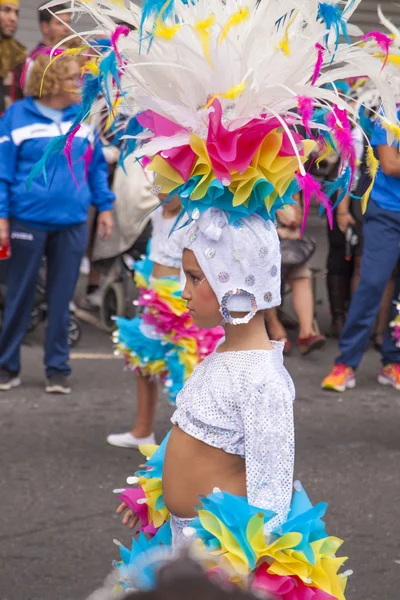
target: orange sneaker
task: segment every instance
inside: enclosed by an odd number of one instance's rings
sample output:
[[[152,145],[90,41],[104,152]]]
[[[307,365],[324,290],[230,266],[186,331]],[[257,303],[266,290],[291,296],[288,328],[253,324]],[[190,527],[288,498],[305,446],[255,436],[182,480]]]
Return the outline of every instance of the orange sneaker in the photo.
[[[378,378],[378,382],[383,385],[388,385],[392,386],[395,390],[400,390],[400,364],[396,364],[392,363],[394,364],[389,364],[383,367],[380,372]]]
[[[330,390],[338,392],[343,392],[347,389],[352,389],[356,386],[355,371],[350,367],[346,365],[342,364],[336,364],[333,368],[329,375],[323,380],[321,387],[326,390]],[[399,383],[400,381],[400,372],[399,374]]]

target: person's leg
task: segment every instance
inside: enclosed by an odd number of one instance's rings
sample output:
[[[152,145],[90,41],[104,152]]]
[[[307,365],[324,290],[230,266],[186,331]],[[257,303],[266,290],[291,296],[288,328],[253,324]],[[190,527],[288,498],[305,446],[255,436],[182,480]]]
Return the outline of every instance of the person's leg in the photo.
[[[146,438],[154,432],[154,427],[157,403],[158,396],[157,383],[153,380],[138,373],[136,378],[137,384],[137,414],[135,424],[131,431],[132,436],[136,438]]]
[[[68,229],[49,233],[46,250],[47,260],[47,286],[48,320],[46,333],[45,354],[44,361],[46,368],[46,376],[50,377],[57,374],[69,375],[71,371],[68,361],[69,357],[68,332],[70,315],[69,304],[72,299],[79,274],[80,264],[85,251],[87,240],[87,228],[85,223]]]
[[[130,432],[111,434],[107,436],[107,442],[113,446],[127,448],[137,448],[143,444],[156,444],[154,432],[155,419],[158,396],[157,382],[146,376],[136,373],[137,389],[137,414],[135,424]]]
[[[314,316],[314,303],[311,279],[307,277],[298,277],[288,280],[289,285],[291,286],[293,307],[298,318],[299,324],[299,338],[307,338],[316,334],[313,326]]]
[[[0,365],[2,369],[17,374],[20,370],[20,346],[28,328],[35,297],[37,284],[46,238],[46,232],[29,227],[14,221],[10,227],[11,256],[8,267],[6,303],[0,338]]]
[[[376,322],[374,337],[374,342],[377,349],[380,350],[382,346],[386,329],[388,328],[390,317],[392,310],[392,301],[394,296],[396,283],[395,277],[391,277],[385,289],[382,299]]]
[[[395,342],[393,338],[391,328],[386,327],[385,332],[384,339],[381,351],[382,353],[382,362],[384,366],[391,364],[400,364],[400,348],[396,346]],[[397,271],[392,299],[397,300],[400,296],[400,269]],[[397,316],[397,308],[395,302],[391,302],[391,320]]]
[[[299,332],[297,341],[297,345],[303,355],[308,354],[313,351],[322,348],[325,344],[325,336],[316,331],[314,324],[314,301],[312,285],[312,273],[306,264],[294,270],[288,280],[292,290],[292,296],[293,306],[299,321]]]
[[[346,324],[339,341],[340,354],[336,360],[336,364],[343,364],[354,369],[358,367],[368,344],[372,328],[380,306],[384,290],[396,264],[399,257],[400,241],[400,225],[397,212],[385,211],[381,209],[371,200],[369,204],[364,226],[364,246],[359,285],[352,298]]]
[[[328,240],[327,271],[327,277],[326,281],[332,321],[331,320],[330,336],[337,338],[340,336],[344,326],[348,307],[350,299],[350,286],[353,266],[351,261],[346,261],[345,237],[339,228],[334,217],[334,224],[332,229],[328,228]]]

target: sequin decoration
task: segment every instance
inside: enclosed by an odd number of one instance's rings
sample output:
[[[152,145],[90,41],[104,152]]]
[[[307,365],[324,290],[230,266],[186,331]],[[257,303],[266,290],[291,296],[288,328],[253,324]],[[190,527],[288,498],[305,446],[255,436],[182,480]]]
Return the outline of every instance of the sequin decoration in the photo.
[[[268,254],[268,248],[264,246],[265,247],[261,247],[259,251],[259,254],[261,258],[265,258]]]
[[[191,216],[193,220],[198,220],[200,217],[200,212],[198,208],[195,208],[192,212]]]
[[[268,292],[264,294],[264,298],[265,302],[270,303],[272,300],[272,293],[270,292]]]
[[[276,277],[278,273],[278,269],[276,265],[273,265],[271,268],[270,273],[272,277]]]
[[[249,322],[255,315],[257,311],[257,302],[255,296],[251,293],[241,288],[236,288],[228,291],[223,297],[221,303],[220,312],[223,317],[225,322],[234,325],[245,324]],[[233,318],[227,306],[229,299],[233,296],[244,296],[249,298],[251,303],[251,309],[249,313],[245,317],[239,318]]]
[[[252,275],[250,275],[246,277],[245,281],[246,285],[250,286],[254,286],[255,284],[255,277]]]
[[[229,282],[230,278],[229,274],[226,272],[220,272],[218,276],[219,280],[221,283],[225,283]]]
[[[191,244],[192,243],[196,240],[197,236],[197,235],[194,231],[192,232],[191,232],[188,238],[188,242]]]
[[[207,259],[211,259],[215,257],[216,253],[216,251],[214,248],[210,247],[205,250],[205,256]]]
[[[161,191],[162,187],[161,185],[157,185],[152,188],[151,193],[154,196],[158,196]]]
[[[243,259],[244,255],[244,253],[242,249],[235,249],[233,252],[233,258],[234,256],[235,260],[240,261]]]
[[[240,219],[235,221],[234,220],[233,224],[232,224],[235,230],[239,231],[243,230],[244,225],[243,224],[243,223]]]

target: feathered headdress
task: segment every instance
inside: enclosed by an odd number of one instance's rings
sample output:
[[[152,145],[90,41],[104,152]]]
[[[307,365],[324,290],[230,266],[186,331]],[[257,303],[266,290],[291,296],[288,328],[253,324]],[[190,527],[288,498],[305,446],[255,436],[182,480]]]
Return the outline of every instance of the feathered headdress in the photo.
[[[90,14],[98,24],[89,34],[104,32],[113,40],[99,67],[104,89],[114,86],[122,97],[129,91],[140,111],[136,121],[145,129],[135,137],[141,142],[132,153],[137,157],[146,157],[148,168],[156,173],[156,190],[169,194],[178,194],[189,216],[195,207],[201,211],[212,206],[226,210],[232,219],[256,213],[266,218],[273,217],[276,209],[291,201],[293,194],[300,188],[308,205],[313,197],[330,212],[330,201],[321,187],[307,171],[307,161],[312,151],[332,147],[343,157],[339,179],[351,188],[355,166],[355,154],[351,129],[356,123],[357,114],[334,85],[336,81],[364,76],[374,85],[384,106],[384,116],[390,139],[397,124],[396,106],[381,56],[385,49],[385,63],[389,60],[390,43],[382,36],[362,37],[362,32],[348,24],[348,20],[361,1],[273,0],[144,0],[142,9],[129,0],[71,0],[71,8]],[[50,10],[60,3],[56,0],[45,5]],[[351,44],[349,37],[355,33],[360,40]],[[111,94],[106,93],[107,100],[112,105]]]

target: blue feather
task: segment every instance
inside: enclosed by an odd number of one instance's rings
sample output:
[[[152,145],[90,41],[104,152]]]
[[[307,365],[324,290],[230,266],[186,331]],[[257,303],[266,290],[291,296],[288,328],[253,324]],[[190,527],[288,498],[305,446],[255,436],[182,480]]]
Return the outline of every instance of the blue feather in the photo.
[[[55,161],[58,159],[58,155],[62,152],[65,146],[67,135],[61,135],[53,138],[47,146],[41,158],[34,166],[30,172],[26,182],[26,187],[29,192],[30,190],[34,179],[42,175],[46,185],[48,184],[47,171],[47,163],[50,158],[55,155]],[[53,177],[56,169],[54,168]],[[55,162],[54,167],[57,167]]]
[[[339,43],[341,34],[343,35],[347,43],[350,44],[350,40],[348,35],[346,18],[345,20],[344,14],[338,5],[322,2],[319,3],[317,19],[324,22],[328,30],[327,34],[325,37],[325,44],[328,45],[329,33],[333,30],[336,36],[335,45],[335,50],[337,50]]]
[[[350,182],[351,178],[351,169],[349,165],[347,165],[340,176],[331,182],[328,181],[324,182],[323,187],[325,194],[331,198],[340,190],[341,190],[333,206],[333,210],[340,204],[345,196],[349,191]]]

